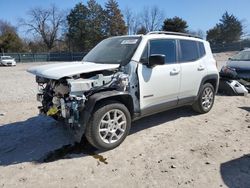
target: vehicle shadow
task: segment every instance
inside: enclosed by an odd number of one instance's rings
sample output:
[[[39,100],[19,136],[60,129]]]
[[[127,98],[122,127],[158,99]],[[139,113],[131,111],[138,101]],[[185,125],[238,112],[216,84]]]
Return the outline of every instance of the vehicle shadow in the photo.
[[[70,136],[67,132],[61,125],[50,118],[41,116],[37,116],[26,120],[22,122],[17,122],[0,126],[0,166],[4,166],[26,162],[33,162],[39,160],[44,154],[56,149],[66,144],[72,143],[72,140]]]
[[[235,187],[244,188],[249,188],[250,186],[250,155],[245,155],[237,159],[229,161],[225,163],[222,163],[220,167],[220,172],[223,180],[226,185],[230,188],[237,188]]]
[[[67,158],[74,158],[88,156],[90,155],[102,162],[106,164],[105,158],[100,155],[101,151],[99,151],[94,148],[87,142],[86,138],[83,138],[81,143],[74,143],[72,136],[68,132],[68,130],[64,129],[62,125],[47,117],[37,116],[22,122],[18,122],[0,126],[0,166],[5,166],[27,162],[41,163],[54,161]],[[138,132],[161,124],[173,120],[183,117],[191,116],[196,114],[188,107],[180,108],[164,112],[141,119],[132,123],[130,134],[133,134]]]

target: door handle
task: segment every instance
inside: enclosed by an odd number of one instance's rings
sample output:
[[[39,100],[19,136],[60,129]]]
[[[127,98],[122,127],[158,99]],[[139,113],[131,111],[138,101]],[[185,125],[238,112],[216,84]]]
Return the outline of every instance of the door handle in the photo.
[[[205,67],[203,65],[199,65],[198,69],[196,70],[201,71],[205,70]]]
[[[178,75],[180,72],[181,71],[174,68],[171,72],[170,70],[170,75],[174,76],[172,75]]]

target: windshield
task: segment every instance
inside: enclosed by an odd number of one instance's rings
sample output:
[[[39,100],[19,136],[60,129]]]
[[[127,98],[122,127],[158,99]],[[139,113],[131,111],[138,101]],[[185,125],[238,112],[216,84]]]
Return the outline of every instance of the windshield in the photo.
[[[14,59],[12,57],[1,57],[2,60]]]
[[[236,61],[250,61],[250,51],[243,51],[239,53],[232,57],[231,60]]]
[[[83,61],[98,63],[103,64],[117,64],[124,65],[128,63],[131,59],[135,51],[138,46],[141,39],[141,37],[112,37],[114,38],[109,38],[104,40],[101,42],[86,55],[83,59]]]

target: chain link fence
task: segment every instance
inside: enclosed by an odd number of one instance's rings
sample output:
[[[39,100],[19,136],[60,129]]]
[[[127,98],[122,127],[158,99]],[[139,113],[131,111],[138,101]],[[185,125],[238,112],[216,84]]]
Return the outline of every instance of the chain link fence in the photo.
[[[49,53],[0,53],[1,56],[10,56],[14,58],[15,58],[16,62],[23,62],[21,63],[30,62],[38,62],[67,61],[81,61],[83,58],[87,53],[88,52],[53,52]],[[225,52],[232,51],[238,51],[242,50],[246,48],[250,48],[250,40],[244,40],[246,41],[235,42],[235,43],[211,45],[212,52],[215,53]]]
[[[15,58],[16,62],[24,62],[22,63],[29,62],[41,62],[60,61],[81,61],[83,58],[87,53],[88,52],[64,52],[56,53],[58,52],[54,52],[52,53],[0,53],[1,56],[10,56],[14,58]]]
[[[211,48],[213,53],[225,52],[232,51],[240,51],[246,48],[250,48],[250,40],[247,40],[243,41],[231,43],[223,44],[212,45],[211,43]]]

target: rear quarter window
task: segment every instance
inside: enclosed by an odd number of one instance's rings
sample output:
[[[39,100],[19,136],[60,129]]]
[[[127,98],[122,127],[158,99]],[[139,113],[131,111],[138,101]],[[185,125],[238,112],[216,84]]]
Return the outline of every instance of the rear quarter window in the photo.
[[[199,52],[199,54],[200,58],[206,55],[205,46],[204,48],[204,43],[202,42],[198,42]]]

